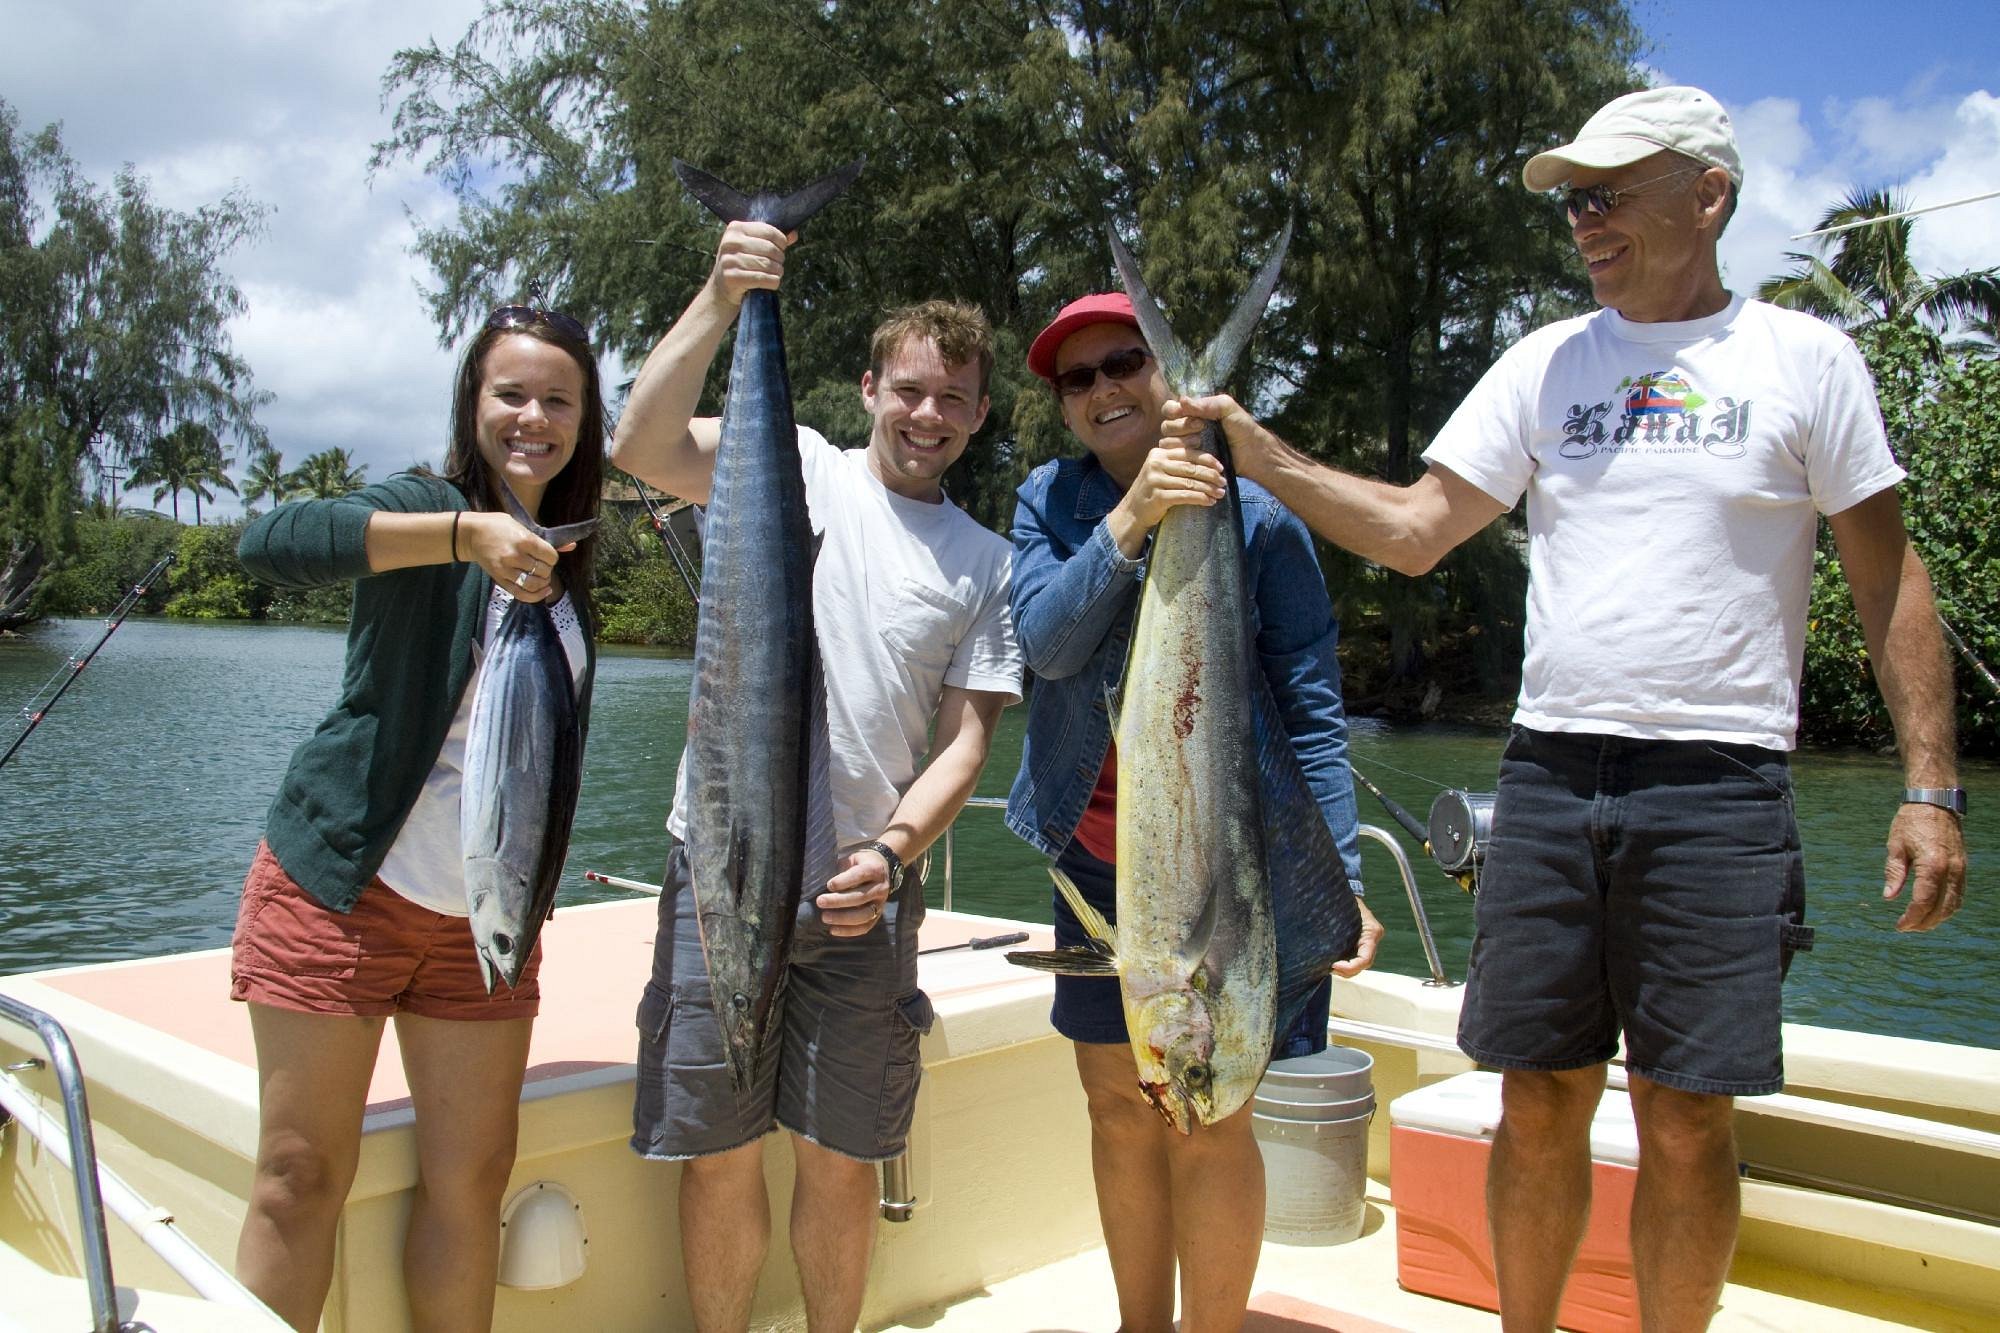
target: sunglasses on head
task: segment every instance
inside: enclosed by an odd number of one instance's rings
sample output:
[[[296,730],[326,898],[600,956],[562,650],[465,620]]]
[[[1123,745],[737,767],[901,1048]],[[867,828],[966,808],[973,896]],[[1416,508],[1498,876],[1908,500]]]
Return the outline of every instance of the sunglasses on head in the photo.
[[[1707,168],[1697,167],[1684,167],[1668,173],[1615,190],[1603,185],[1573,188],[1558,192],[1557,196],[1563,204],[1569,221],[1572,225],[1585,213],[1601,217],[1608,214],[1636,191],[1646,186],[1683,176],[1702,173]]]
[[[1053,376],[1052,382],[1059,395],[1067,397],[1087,392],[1093,387],[1100,370],[1108,380],[1122,381],[1138,373],[1152,357],[1146,348],[1131,348],[1110,354],[1095,364],[1072,367]]]
[[[486,328],[500,330],[530,326],[538,323],[545,324],[563,335],[588,344],[589,336],[583,325],[573,317],[563,312],[519,304],[509,304],[494,308],[486,322]]]

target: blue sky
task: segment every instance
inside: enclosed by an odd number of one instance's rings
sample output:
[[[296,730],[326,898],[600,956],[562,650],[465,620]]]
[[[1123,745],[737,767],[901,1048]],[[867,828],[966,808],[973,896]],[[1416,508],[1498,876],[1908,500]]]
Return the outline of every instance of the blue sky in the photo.
[[[100,183],[130,161],[167,205],[193,209],[237,185],[273,208],[267,235],[228,260],[252,307],[233,327],[235,344],[276,399],[261,416],[289,464],[328,446],[346,447],[374,478],[441,453],[453,357],[438,345],[416,289],[430,277],[408,252],[415,218],[434,225],[453,216],[453,202],[407,163],[368,177],[369,146],[389,131],[378,82],[394,51],[432,37],[452,43],[482,7],[473,0],[0,0],[8,56],[0,91],[28,130],[61,120],[69,150]],[[1853,184],[1901,186],[1918,205],[2000,188],[2000,0],[1736,0],[1633,0],[1632,11],[1649,39],[1643,62],[1658,80],[1698,84],[1717,95],[1735,120],[1748,172],[1742,205],[1722,244],[1726,279],[1741,291],[1780,271],[1791,242]],[[1914,257],[1927,272],[2000,266],[2000,199],[1920,218]]]

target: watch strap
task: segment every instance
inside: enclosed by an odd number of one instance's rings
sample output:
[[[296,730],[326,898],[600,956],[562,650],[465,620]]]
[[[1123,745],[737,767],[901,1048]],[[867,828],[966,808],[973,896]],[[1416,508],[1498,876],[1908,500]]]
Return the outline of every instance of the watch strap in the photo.
[[[901,886],[904,872],[904,863],[898,854],[884,843],[878,840],[867,844],[868,849],[873,851],[883,859],[887,867],[888,881],[892,891],[899,890]]]
[[[1928,788],[1906,787],[1903,792],[1903,804],[1920,803],[1938,806],[1962,817],[1966,814],[1967,807],[1966,790],[1962,787]]]

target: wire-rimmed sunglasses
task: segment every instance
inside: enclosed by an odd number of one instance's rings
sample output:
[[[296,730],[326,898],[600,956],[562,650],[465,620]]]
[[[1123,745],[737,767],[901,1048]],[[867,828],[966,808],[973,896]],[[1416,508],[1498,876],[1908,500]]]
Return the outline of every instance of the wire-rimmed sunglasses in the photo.
[[[1141,347],[1126,349],[1110,354],[1097,363],[1074,367],[1056,374],[1051,381],[1059,395],[1066,397],[1088,392],[1094,385],[1100,370],[1108,380],[1122,381],[1138,373],[1152,357],[1148,349]]]
[[[510,304],[497,307],[488,315],[486,328],[500,330],[518,328],[539,323],[546,324],[561,334],[587,344],[590,340],[587,330],[578,320],[560,311],[521,304]]]
[[[1635,192],[1645,187],[1682,176],[1702,174],[1707,168],[1690,166],[1681,168],[1616,190],[1604,185],[1570,188],[1556,193],[1556,197],[1563,203],[1569,222],[1573,225],[1584,213],[1600,217],[1607,215]]]

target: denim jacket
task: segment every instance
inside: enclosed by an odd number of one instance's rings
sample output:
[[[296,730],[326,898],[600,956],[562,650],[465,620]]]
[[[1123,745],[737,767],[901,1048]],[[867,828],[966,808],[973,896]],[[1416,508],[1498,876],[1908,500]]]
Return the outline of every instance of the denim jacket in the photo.
[[[1011,830],[1047,855],[1059,855],[1081,819],[1112,740],[1107,695],[1121,683],[1145,562],[1124,559],[1103,521],[1123,493],[1094,456],[1045,462],[1017,490],[1011,610],[1033,680],[1021,766],[1010,793],[1006,817]],[[1250,481],[1239,481],[1258,656],[1309,785],[1332,832],[1352,888],[1361,892],[1356,810],[1336,652],[1338,628],[1307,528],[1267,491]]]

